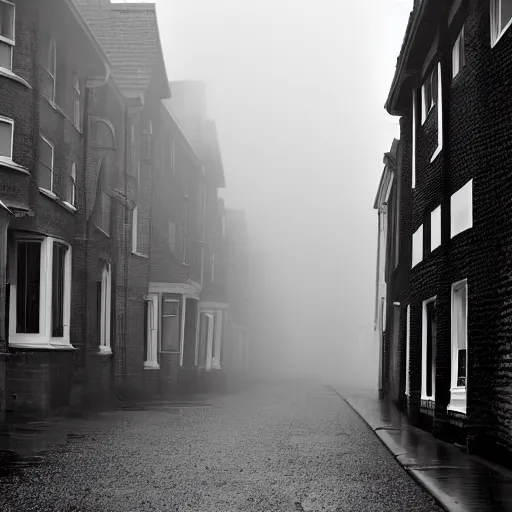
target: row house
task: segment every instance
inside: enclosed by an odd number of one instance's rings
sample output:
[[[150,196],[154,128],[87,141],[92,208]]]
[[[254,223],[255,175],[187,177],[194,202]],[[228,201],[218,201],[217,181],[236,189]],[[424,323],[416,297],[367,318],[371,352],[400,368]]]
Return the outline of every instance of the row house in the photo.
[[[415,423],[439,435],[465,444],[469,450],[509,460],[512,449],[511,423],[512,375],[510,371],[510,343],[512,320],[509,305],[512,295],[510,283],[512,226],[510,212],[512,152],[510,148],[512,103],[509,98],[508,77],[512,62],[512,0],[422,0],[414,3],[386,106],[390,114],[400,116],[400,140],[396,160],[385,173],[394,175],[396,201],[383,190],[379,190],[377,207],[387,206],[387,240],[383,239],[386,268],[377,278],[391,284],[392,294],[384,300],[387,305],[381,372],[383,376],[381,388],[404,406]],[[390,206],[398,211],[396,215],[388,215]]]

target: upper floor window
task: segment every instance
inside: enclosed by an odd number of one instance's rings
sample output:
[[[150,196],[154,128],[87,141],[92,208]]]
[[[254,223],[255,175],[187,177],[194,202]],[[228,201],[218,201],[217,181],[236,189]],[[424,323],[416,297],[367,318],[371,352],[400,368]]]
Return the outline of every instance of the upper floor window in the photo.
[[[13,152],[13,141],[14,121],[8,118],[0,117],[0,157],[5,159],[12,160]]]
[[[54,152],[54,145],[42,135],[40,136],[39,153],[39,172],[38,176],[39,182],[39,187],[51,191],[53,190],[53,180]]]
[[[74,83],[74,97],[73,118],[73,122],[76,128],[81,129],[81,93],[79,79],[75,76]]]
[[[53,103],[55,102],[56,79],[56,42],[51,38],[43,64],[43,70],[42,91],[44,96]]]
[[[439,67],[435,66],[431,73],[428,74],[423,83],[421,91],[422,91],[422,123],[424,123],[430,111],[437,102],[438,92],[438,68]]]
[[[215,255],[212,251],[211,258],[211,278],[212,284],[215,280]]]
[[[465,52],[464,31],[463,27],[460,33],[456,40],[452,50],[452,78],[454,78],[465,65]]]
[[[493,47],[512,23],[512,0],[491,0],[491,44]]]
[[[0,0],[0,67],[5,69],[12,70],[12,66],[13,48],[15,44],[15,5],[7,0]]]
[[[434,250],[441,245],[441,206],[439,206],[431,212],[430,221],[430,251]]]
[[[451,196],[451,238],[464,231],[473,227],[473,210],[472,187],[472,180],[467,183]]]
[[[67,183],[65,199],[67,202],[73,206],[76,206],[76,164],[73,160],[71,164]]]
[[[423,260],[423,225],[422,225],[414,232],[412,242],[412,267],[413,267]]]
[[[150,220],[148,214],[148,207],[146,206],[137,205],[132,212],[132,252],[139,255],[148,256],[150,249]]]
[[[111,213],[112,209],[111,204],[111,197],[102,187],[99,191],[98,203],[96,215],[96,226],[107,235],[110,235],[111,225]]]

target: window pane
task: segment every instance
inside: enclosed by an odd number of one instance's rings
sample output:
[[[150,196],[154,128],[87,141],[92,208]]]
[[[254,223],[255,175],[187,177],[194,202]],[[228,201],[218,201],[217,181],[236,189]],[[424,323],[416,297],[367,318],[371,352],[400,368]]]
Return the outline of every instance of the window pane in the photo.
[[[14,6],[0,1],[0,34],[1,36],[14,41]]]
[[[16,307],[16,317],[17,327],[16,331],[19,333],[39,333],[39,315],[40,293],[40,268],[41,244],[38,242],[21,242],[18,244],[17,257]]]
[[[509,22],[512,17],[512,0],[501,0],[501,29],[505,28],[505,27]]]
[[[436,105],[438,100],[438,71],[437,73],[438,68],[437,65],[436,65],[432,73],[431,78],[431,88],[432,102],[435,106]]]
[[[53,247],[52,285],[52,337],[63,337],[64,333],[64,289],[65,267],[65,259],[67,248],[61,244],[55,243]]]
[[[462,387],[466,385],[466,349],[458,350],[458,368],[457,381],[457,385]]]
[[[180,351],[180,328],[179,307],[179,303],[174,299],[164,297],[162,303],[162,350],[167,351]]]
[[[0,42],[0,67],[10,70],[12,70],[12,46],[4,42]]]
[[[101,228],[108,234],[110,234],[110,230],[111,208],[111,198],[106,192],[102,191],[101,194],[101,208],[102,206],[101,215]]]
[[[8,158],[12,158],[12,136],[13,124],[0,121],[0,155]]]
[[[44,139],[40,138],[40,152],[39,161],[49,168],[52,168],[53,162],[53,149]]]

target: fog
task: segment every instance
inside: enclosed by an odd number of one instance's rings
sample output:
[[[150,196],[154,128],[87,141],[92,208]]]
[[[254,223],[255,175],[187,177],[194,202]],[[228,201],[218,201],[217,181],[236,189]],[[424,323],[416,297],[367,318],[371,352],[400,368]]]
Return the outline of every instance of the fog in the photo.
[[[209,114],[216,119],[228,187],[222,193],[229,207],[243,208],[247,213],[253,267],[251,292],[254,303],[253,363],[256,368],[281,375],[320,375],[326,380],[376,387],[378,350],[373,331],[377,218],[373,203],[383,166],[382,159],[398,132],[398,120],[388,116],[383,107],[390,85],[412,1],[391,0],[316,0],[156,0],[163,48],[170,80],[195,79],[208,81]]]

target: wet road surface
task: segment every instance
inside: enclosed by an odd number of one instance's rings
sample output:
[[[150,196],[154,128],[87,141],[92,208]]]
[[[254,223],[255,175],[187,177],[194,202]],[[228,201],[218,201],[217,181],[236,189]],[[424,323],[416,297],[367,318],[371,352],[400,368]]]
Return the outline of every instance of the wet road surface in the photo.
[[[429,495],[410,478],[367,426],[335,392],[317,383],[287,382],[250,390],[236,395],[211,398],[209,402],[179,404],[170,402],[102,414],[88,421],[75,421],[65,443],[61,442],[25,466],[19,465],[0,471],[0,511],[96,512],[197,511],[205,512],[264,511],[436,512],[441,510]]]

